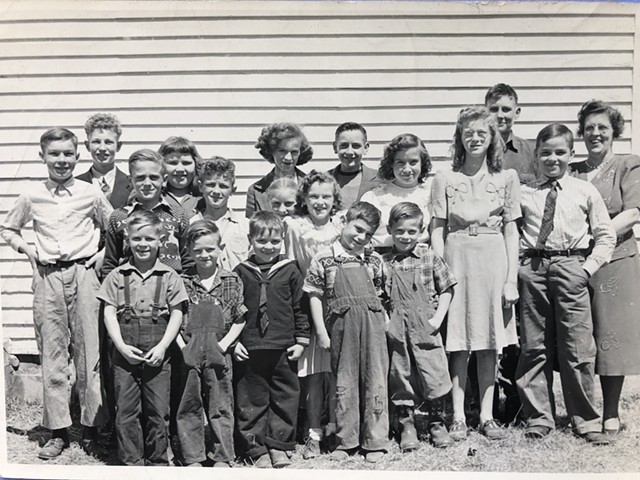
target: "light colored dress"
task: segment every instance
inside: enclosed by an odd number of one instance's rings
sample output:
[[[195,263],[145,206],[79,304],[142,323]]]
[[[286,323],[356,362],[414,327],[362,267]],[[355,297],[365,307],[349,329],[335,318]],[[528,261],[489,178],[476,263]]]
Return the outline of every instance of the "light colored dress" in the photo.
[[[489,171],[486,164],[475,175],[469,176],[460,172],[450,171],[437,172],[433,182],[431,198],[434,218],[446,220],[445,235],[444,259],[458,280],[448,313],[445,344],[447,351],[501,350],[504,346],[518,343],[513,308],[504,311],[502,301],[502,291],[507,278],[508,262],[503,230],[504,223],[520,218],[520,189],[517,173],[511,169],[495,173]]]
[[[604,265],[594,273],[589,282],[592,292],[592,312],[597,350],[595,370],[598,375],[621,376],[640,374],[640,356],[638,352],[640,345],[640,319],[638,312],[640,305],[638,283],[640,279],[640,257],[634,233],[632,230],[618,237],[615,250],[610,262]],[[640,208],[640,157],[635,155],[616,155],[589,180],[598,189],[604,200],[609,214],[612,219],[623,211],[634,208]],[[572,175],[582,179],[588,179],[588,166],[585,160],[571,165]]]
[[[393,246],[393,241],[387,230],[387,225],[390,212],[393,206],[401,202],[412,202],[418,205],[424,213],[424,226],[428,226],[431,216],[431,188],[433,177],[427,177],[426,181],[412,188],[406,188],[400,187],[392,183],[387,183],[379,186],[374,189],[367,192],[362,196],[361,201],[369,202],[381,211],[381,219],[380,224],[372,239],[372,246],[377,247],[383,246],[388,247]]]
[[[288,258],[295,259],[304,277],[306,277],[309,267],[313,258],[317,253],[330,247],[339,236],[342,228],[332,220],[324,225],[316,226],[308,216],[285,217],[284,222],[286,226],[285,243],[285,254]],[[312,327],[309,346],[304,351],[303,355],[298,361],[298,376],[302,377],[313,374],[331,371],[330,352],[321,349],[317,344],[317,337]],[[326,304],[323,300],[323,312],[327,312]],[[309,319],[311,326],[313,324],[309,312]]]

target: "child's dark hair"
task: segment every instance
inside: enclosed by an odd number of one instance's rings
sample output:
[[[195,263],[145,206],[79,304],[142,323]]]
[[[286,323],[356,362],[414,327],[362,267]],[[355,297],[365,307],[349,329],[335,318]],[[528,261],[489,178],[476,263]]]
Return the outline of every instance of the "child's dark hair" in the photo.
[[[418,205],[412,202],[400,202],[392,207],[389,216],[388,224],[389,228],[393,228],[398,221],[402,219],[419,219],[420,223],[420,226],[423,226],[424,218],[424,214]]]
[[[48,130],[44,132],[40,138],[40,147],[43,154],[49,145],[49,144],[55,141],[61,141],[72,140],[73,145],[77,150],[77,145],[78,141],[76,135],[68,129],[64,128],[55,127]]]
[[[535,149],[536,155],[539,149],[542,144],[552,138],[559,137],[564,137],[567,142],[569,147],[573,150],[574,143],[574,139],[573,135],[571,131],[566,125],[559,123],[552,123],[543,128],[538,134],[536,140]]]
[[[353,204],[347,211],[345,217],[347,223],[357,220],[362,220],[368,224],[372,229],[373,231],[377,230],[380,224],[381,216],[381,212],[373,205],[364,201],[360,201]]]
[[[159,148],[158,153],[165,159],[171,156],[189,156],[194,160],[197,170],[202,159],[201,158],[194,143],[187,138],[176,136],[171,136],[164,141]]]
[[[252,239],[262,236],[276,234],[282,237],[284,236],[284,225],[280,217],[275,212],[265,210],[256,212],[251,218],[249,222],[249,237]]]
[[[454,171],[459,171],[465,162],[466,154],[463,141],[463,131],[466,125],[477,120],[481,120],[486,122],[490,132],[491,137],[491,141],[486,154],[486,161],[489,172],[499,172],[502,168],[502,164],[504,145],[501,135],[499,134],[495,120],[487,108],[483,106],[470,106],[462,109],[458,114],[452,149],[453,165]]]
[[[259,150],[260,155],[271,163],[274,163],[273,157],[273,153],[276,149],[280,141],[292,138],[299,138],[301,141],[300,153],[296,165],[298,166],[307,163],[313,157],[313,150],[301,129],[298,125],[291,123],[278,123],[264,127],[254,147]]]
[[[85,123],[84,128],[87,137],[88,139],[93,131],[98,130],[106,130],[114,132],[119,138],[122,133],[122,127],[120,121],[115,115],[108,113],[96,113],[88,118]]]
[[[490,101],[496,100],[502,97],[512,97],[517,105],[518,101],[518,96],[516,92],[510,85],[503,83],[499,83],[489,88],[485,96],[485,105],[488,105]]]
[[[309,215],[308,208],[306,204],[306,199],[313,183],[330,183],[333,187],[333,205],[330,214],[333,215],[342,208],[341,203],[341,195],[339,186],[333,176],[323,172],[312,170],[302,181],[298,189],[296,197],[295,213],[298,215]]]
[[[349,131],[357,130],[362,132],[366,144],[367,140],[367,132],[364,126],[358,123],[354,122],[345,122],[338,126],[335,132],[335,140],[336,142],[338,137],[342,132]]]
[[[133,166],[137,163],[142,161],[146,161],[151,162],[160,166],[162,173],[163,174],[167,173],[161,156],[156,152],[150,149],[142,149],[134,152],[129,158],[128,162],[129,168],[129,172],[131,173]]]
[[[140,209],[141,210],[136,210],[127,218],[126,229],[128,233],[135,228],[141,228],[145,226],[151,226],[160,237],[164,232],[162,220],[153,211]]]
[[[206,235],[212,234],[217,236],[217,245],[219,246],[221,242],[221,237],[219,229],[213,221],[206,219],[196,221],[189,225],[185,234],[188,248],[192,248],[196,240]]]
[[[219,156],[213,156],[211,159],[202,160],[200,169],[197,173],[197,177],[201,182],[210,177],[216,175],[221,176],[229,180],[230,182],[235,183],[235,165],[233,161]]]
[[[612,126],[613,139],[618,139],[623,132],[625,120],[619,110],[600,100],[590,100],[583,104],[578,114],[578,119],[579,125],[577,133],[579,137],[583,136],[587,117],[596,114],[606,114]]]
[[[421,165],[421,171],[418,180],[419,183],[423,183],[426,179],[431,169],[431,160],[428,152],[422,140],[414,134],[406,133],[396,136],[384,149],[384,153],[378,169],[378,175],[382,180],[393,181],[395,177],[393,172],[393,168],[396,154],[401,151],[405,151],[412,148],[418,148],[420,153]]]

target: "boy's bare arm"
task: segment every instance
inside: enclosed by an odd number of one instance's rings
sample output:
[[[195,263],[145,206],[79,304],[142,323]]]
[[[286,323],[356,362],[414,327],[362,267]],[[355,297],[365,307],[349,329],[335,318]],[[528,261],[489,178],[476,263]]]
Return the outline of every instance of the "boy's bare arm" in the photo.
[[[518,301],[519,295],[517,285],[517,279],[519,264],[519,234],[517,230],[517,225],[515,221],[508,221],[504,227],[504,237],[506,248],[508,264],[507,278],[502,293],[504,308],[510,308]]]
[[[446,220],[438,218],[433,218],[432,224],[433,228],[431,236],[431,244],[433,249],[439,256],[444,257],[444,233],[447,222]]]
[[[105,327],[116,348],[125,358],[130,364],[135,364],[145,361],[141,356],[144,353],[139,349],[133,346],[127,345],[124,341],[122,337],[119,324],[117,318],[117,313],[115,305],[106,304],[104,310]]]
[[[244,320],[242,323],[233,323],[230,328],[227,334],[220,340],[219,345],[222,351],[226,353],[229,348],[239,337],[246,323]]]
[[[164,359],[166,351],[178,334],[182,323],[183,314],[181,304],[170,308],[170,318],[167,327],[163,336],[159,343],[149,350],[144,357],[145,362],[152,366],[159,366]]]
[[[438,302],[438,306],[433,316],[428,322],[433,326],[434,329],[438,330],[443,322],[449,307],[452,298],[453,292],[453,287],[450,287],[440,294]]]
[[[8,213],[2,225],[0,225],[0,236],[15,250],[19,253],[24,253],[28,258],[32,266],[35,270],[38,257],[36,249],[25,241],[21,234],[22,229],[31,219],[31,210],[27,198],[21,195]]]
[[[330,339],[325,325],[322,301],[321,297],[315,293],[310,293],[309,295],[310,311],[314,328],[315,330],[318,341],[318,345],[323,349],[328,350],[330,347]]]

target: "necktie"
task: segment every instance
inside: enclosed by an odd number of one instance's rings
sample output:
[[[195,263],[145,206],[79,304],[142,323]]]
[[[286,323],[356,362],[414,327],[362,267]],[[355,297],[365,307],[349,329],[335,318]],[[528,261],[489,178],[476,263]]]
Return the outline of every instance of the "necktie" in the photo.
[[[267,287],[269,283],[268,274],[266,273],[261,273],[260,284],[260,296],[258,313],[260,330],[260,335],[265,335],[267,329],[269,324],[269,319],[267,313]]]
[[[558,193],[558,184],[557,180],[552,180],[547,184],[551,187],[546,197],[544,211],[539,234],[536,246],[537,249],[544,249],[545,244],[547,239],[554,227],[554,217]]]
[[[100,185],[102,191],[107,199],[109,199],[111,192],[111,190],[107,182],[106,183],[106,178],[103,176],[101,180]]]

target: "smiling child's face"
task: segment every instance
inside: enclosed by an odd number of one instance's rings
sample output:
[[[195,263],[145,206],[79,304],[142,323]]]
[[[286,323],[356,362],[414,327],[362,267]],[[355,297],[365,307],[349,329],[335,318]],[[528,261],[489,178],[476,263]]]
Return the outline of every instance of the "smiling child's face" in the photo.
[[[76,147],[71,139],[65,140],[56,140],[49,143],[40,154],[40,156],[47,167],[49,178],[58,183],[64,183],[72,177],[74,169],[78,161],[79,157]]]
[[[185,155],[175,154],[164,159],[164,163],[167,173],[167,177],[168,185],[177,190],[183,190],[188,189],[191,185],[195,176],[195,160],[189,155]]]
[[[156,227],[149,225],[138,225],[129,227],[127,231],[128,235],[128,240],[131,251],[134,257],[134,262],[145,263],[145,264],[154,263],[157,257],[161,241],[161,236]]]
[[[254,237],[248,237],[253,250],[257,263],[270,263],[278,257],[282,248],[283,238],[282,231],[274,229],[270,231],[266,231]]]
[[[361,254],[369,243],[376,230],[363,219],[356,219],[347,222],[344,226],[341,234],[340,241],[341,245],[348,251],[355,254]]]
[[[319,225],[327,223],[330,219],[332,210],[334,205],[334,184],[327,182],[319,182],[317,181],[311,185],[307,194],[305,201],[309,214],[314,224]]]
[[[200,191],[205,200],[208,208],[219,209],[226,208],[230,197],[235,190],[234,182],[225,175],[213,174],[204,178],[199,181]]]
[[[284,139],[279,141],[272,155],[275,164],[276,170],[280,173],[285,175],[292,174],[295,169],[301,150],[301,139],[296,137]]]
[[[122,144],[117,133],[111,130],[101,129],[96,129],[91,132],[85,143],[86,148],[90,152],[95,169],[102,172],[110,170],[114,166],[117,152],[121,149]]]
[[[219,233],[208,233],[197,238],[189,248],[190,253],[196,265],[197,271],[208,271],[215,270],[221,250],[220,241],[221,241]]]

